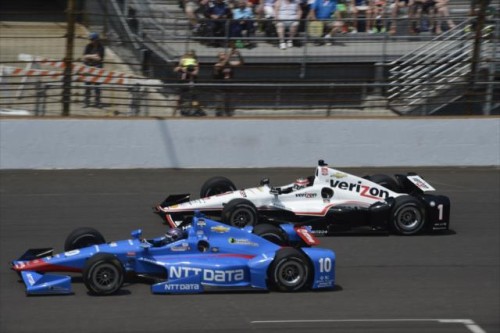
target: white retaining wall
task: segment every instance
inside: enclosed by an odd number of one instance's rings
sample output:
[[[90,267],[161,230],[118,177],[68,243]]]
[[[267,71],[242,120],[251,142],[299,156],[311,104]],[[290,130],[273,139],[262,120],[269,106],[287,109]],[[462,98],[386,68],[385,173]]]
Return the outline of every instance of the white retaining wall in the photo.
[[[234,168],[257,167],[309,167],[321,159],[336,167],[419,166],[500,166],[500,118],[495,117],[473,118],[319,119],[139,119],[0,119],[0,169],[69,169],[92,168]]]

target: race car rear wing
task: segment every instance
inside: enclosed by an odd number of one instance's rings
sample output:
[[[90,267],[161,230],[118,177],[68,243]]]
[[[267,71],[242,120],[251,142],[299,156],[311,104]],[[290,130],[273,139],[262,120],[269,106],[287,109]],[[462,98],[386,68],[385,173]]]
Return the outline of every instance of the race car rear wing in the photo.
[[[433,187],[421,177],[414,173],[410,173],[406,175],[399,174],[395,175],[395,176],[399,183],[403,188],[406,191],[410,193],[415,192],[423,194],[423,193],[431,191],[435,191],[435,188]]]

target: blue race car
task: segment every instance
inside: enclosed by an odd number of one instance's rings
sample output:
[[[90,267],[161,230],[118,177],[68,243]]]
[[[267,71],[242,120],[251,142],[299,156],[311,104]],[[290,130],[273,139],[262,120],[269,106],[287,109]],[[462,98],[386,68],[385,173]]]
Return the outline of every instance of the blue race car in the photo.
[[[131,239],[107,243],[99,232],[91,228],[79,228],[69,235],[65,244],[66,252],[54,255],[52,248],[31,249],[18,259],[11,263],[11,268],[22,276],[28,295],[61,294],[72,293],[71,276],[49,274],[49,272],[74,272],[82,274],[83,281],[92,295],[109,295],[119,291],[127,276],[145,277],[152,282],[151,291],[156,294],[179,294],[248,289],[265,290],[275,290],[288,292],[306,289],[328,289],[334,287],[335,275],[335,253],[328,249],[309,247],[318,243],[306,227],[295,227],[291,224],[282,224],[281,229],[291,244],[299,244],[299,247],[277,245],[268,238],[257,235],[251,226],[241,229],[211,220],[198,213],[193,218],[192,225],[185,230],[172,228],[163,236],[152,239],[143,239],[141,230],[132,231]]]

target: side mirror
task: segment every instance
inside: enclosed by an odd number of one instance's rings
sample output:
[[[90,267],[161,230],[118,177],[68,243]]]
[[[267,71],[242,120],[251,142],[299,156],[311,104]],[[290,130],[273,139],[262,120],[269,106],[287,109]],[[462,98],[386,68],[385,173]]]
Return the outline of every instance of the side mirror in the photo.
[[[140,239],[142,236],[142,230],[140,229],[139,229],[132,231],[131,234],[132,239]]]
[[[260,182],[260,184],[261,186],[268,185],[270,182],[269,178],[263,178]]]

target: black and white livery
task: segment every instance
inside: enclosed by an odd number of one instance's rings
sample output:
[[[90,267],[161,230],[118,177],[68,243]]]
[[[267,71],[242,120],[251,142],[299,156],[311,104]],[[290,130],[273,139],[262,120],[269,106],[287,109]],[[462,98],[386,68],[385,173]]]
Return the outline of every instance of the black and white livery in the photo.
[[[195,211],[200,211],[229,225],[240,227],[262,223],[291,223],[310,226],[314,233],[328,234],[350,230],[359,227],[392,232],[403,235],[412,235],[426,231],[441,231],[449,229],[450,201],[447,196],[431,194],[435,189],[421,177],[415,173],[397,174],[393,177],[381,174],[359,177],[330,167],[320,159],[313,176],[298,179],[290,184],[278,187],[270,186],[269,179],[263,179],[258,187],[238,190],[232,181],[224,177],[215,177],[206,181],[201,188],[200,199],[190,200],[190,194],[169,195],[161,204],[154,207],[154,211],[160,215],[173,227],[181,227],[188,223]]]

